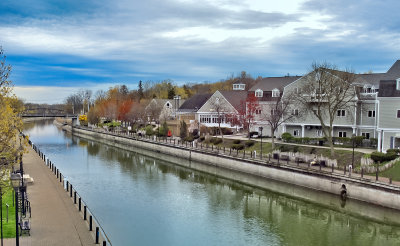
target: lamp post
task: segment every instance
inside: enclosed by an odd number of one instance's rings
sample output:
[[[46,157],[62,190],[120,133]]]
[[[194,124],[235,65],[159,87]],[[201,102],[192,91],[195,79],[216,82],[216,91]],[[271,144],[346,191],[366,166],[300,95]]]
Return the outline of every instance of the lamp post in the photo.
[[[26,188],[24,184],[24,180],[23,177],[24,173],[23,168],[23,163],[22,159],[23,153],[22,139],[23,135],[22,132],[19,133],[20,145],[19,149],[20,153],[20,173],[22,178],[21,181],[21,188],[22,206],[22,212],[24,216],[25,214],[25,200],[24,202],[25,196]]]
[[[260,159],[262,159],[262,135],[263,127],[259,127],[261,142],[261,146],[260,155]]]
[[[354,157],[355,143],[355,136],[357,135],[353,134],[352,137],[352,168],[354,165]]]
[[[16,246],[19,246],[19,240],[18,219],[19,221],[18,214],[18,191],[20,187],[21,179],[21,175],[18,173],[12,173],[11,176],[11,182],[15,192],[15,209],[16,227]]]

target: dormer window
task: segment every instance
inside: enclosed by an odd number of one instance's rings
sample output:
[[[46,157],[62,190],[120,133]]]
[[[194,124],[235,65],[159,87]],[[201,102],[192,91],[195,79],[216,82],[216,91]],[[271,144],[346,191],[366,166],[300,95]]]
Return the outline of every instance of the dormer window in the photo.
[[[170,103],[168,101],[166,104],[167,109],[168,108],[170,108]]]
[[[364,85],[363,89],[363,93],[375,93],[376,91],[375,87],[373,86]]]
[[[272,92],[272,97],[279,97],[280,95],[280,91],[277,89],[273,89]]]
[[[255,97],[263,97],[263,91],[261,89],[257,89],[255,92]]]
[[[242,83],[238,84],[233,84],[233,90],[245,90],[245,84],[240,84]]]

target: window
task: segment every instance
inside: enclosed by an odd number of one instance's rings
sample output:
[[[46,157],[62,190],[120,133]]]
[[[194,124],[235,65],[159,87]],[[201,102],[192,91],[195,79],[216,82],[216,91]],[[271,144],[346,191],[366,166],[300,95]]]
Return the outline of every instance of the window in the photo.
[[[363,93],[375,93],[376,91],[375,87],[374,86],[370,86],[366,85],[363,87]]]
[[[362,133],[362,136],[366,139],[370,139],[370,133],[366,132],[368,133]]]
[[[277,114],[277,113],[276,109],[271,109],[271,115],[273,115]]]
[[[254,112],[258,115],[261,114],[261,109],[258,109]]]
[[[338,137],[344,137],[342,138],[346,137],[346,132],[339,131],[338,133]]]
[[[317,137],[323,137],[323,133],[322,130],[316,130],[316,133]]]
[[[400,110],[397,110],[397,118],[400,118]]]
[[[301,94],[301,88],[297,87],[295,89],[295,93],[297,94]]]
[[[375,111],[374,110],[370,110],[369,112],[368,110],[368,117],[375,117]]]
[[[293,109],[292,111],[292,115],[298,116],[298,109]]]
[[[341,117],[345,117],[346,115],[346,111],[342,109],[337,111],[337,116]]]
[[[299,130],[294,130],[293,132],[293,136],[299,136]]]
[[[400,90],[400,79],[399,77],[396,81],[396,90]]]
[[[261,89],[257,89],[255,92],[255,97],[263,97],[263,91]]]
[[[167,109],[168,108],[170,107],[170,103],[168,101],[166,104]]]
[[[277,89],[273,89],[272,92],[272,97],[279,97],[280,95],[280,91]]]

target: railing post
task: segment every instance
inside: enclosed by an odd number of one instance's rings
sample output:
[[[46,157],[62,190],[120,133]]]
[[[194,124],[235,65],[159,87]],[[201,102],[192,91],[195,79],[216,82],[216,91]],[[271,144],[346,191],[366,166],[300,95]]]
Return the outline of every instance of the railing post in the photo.
[[[81,197],[79,197],[78,202],[79,207],[78,205],[79,208],[79,211],[81,211]]]
[[[94,243],[99,244],[99,227],[96,227],[96,241],[95,239],[96,242]]]
[[[106,241],[103,241],[103,246],[106,246]]]
[[[87,218],[87,207],[88,206],[84,205],[84,220],[88,219]]]
[[[344,175],[346,175],[346,164],[344,167]]]
[[[72,184],[70,184],[70,197],[72,197],[72,188],[73,190]]]
[[[69,181],[67,179],[66,184],[66,189],[68,193],[69,190]]]
[[[334,173],[334,165],[332,164],[331,168],[331,172]]]
[[[361,168],[361,178],[363,178],[364,170],[364,168]]]
[[[76,191],[74,191],[74,204],[78,203],[76,202],[77,194],[76,196]]]
[[[89,231],[92,231],[92,217],[90,214],[89,219]]]

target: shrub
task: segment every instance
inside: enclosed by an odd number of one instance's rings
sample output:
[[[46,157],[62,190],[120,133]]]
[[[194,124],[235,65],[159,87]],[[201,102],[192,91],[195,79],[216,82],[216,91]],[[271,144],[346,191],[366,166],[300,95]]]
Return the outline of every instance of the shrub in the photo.
[[[299,152],[299,146],[294,146],[293,149],[294,154],[295,153]]]
[[[240,144],[241,142],[242,141],[237,139],[233,141],[233,144]]]
[[[145,129],[146,135],[153,135],[154,134],[152,125],[148,125],[148,127],[147,125]]]
[[[399,155],[400,154],[400,150],[398,149],[388,149],[387,151],[388,155],[390,153],[396,153],[394,154]]]
[[[309,144],[311,140],[309,137],[305,137],[301,139],[303,140],[302,143],[307,144]]]
[[[369,141],[370,141],[370,145],[373,146],[377,146],[378,141],[377,138],[370,138]]]
[[[218,138],[215,138],[213,142],[214,145],[218,145],[218,144],[222,143],[222,139]]]
[[[288,152],[292,149],[288,146],[286,145],[280,145],[279,148],[280,151],[283,152]]]
[[[193,142],[194,138],[193,136],[186,136],[188,137],[184,138],[184,141],[191,142]]]
[[[196,136],[200,134],[199,133],[198,129],[194,129],[191,134],[192,136]]]
[[[252,131],[250,132],[248,137],[250,137],[250,138],[254,136],[252,135],[258,135],[258,132],[256,131]]]
[[[185,121],[181,121],[180,124],[180,135],[181,139],[185,139],[183,138],[187,137],[187,132],[188,130],[187,125]]]
[[[362,146],[363,141],[364,137],[362,136],[356,136],[354,137],[353,137],[355,145],[355,146],[359,147]]]
[[[248,140],[246,142],[245,140],[245,145],[246,147],[250,147],[254,145],[256,143],[254,141]]]
[[[233,133],[231,129],[227,128],[221,128],[221,130],[224,136],[225,135],[232,135]]]
[[[293,136],[289,133],[286,132],[282,134],[281,137],[282,138],[284,142],[290,142],[293,138]]]
[[[243,150],[244,149],[244,145],[242,144],[232,144],[231,147],[232,149],[239,150]]]
[[[313,147],[312,149],[311,147],[310,154],[316,154],[316,148]]]
[[[205,137],[203,136],[202,135],[199,139],[201,142],[205,140]]]
[[[371,155],[371,159],[375,161],[373,162],[382,162],[394,160],[397,156],[396,153],[392,152],[385,153],[379,152],[372,152]]]

